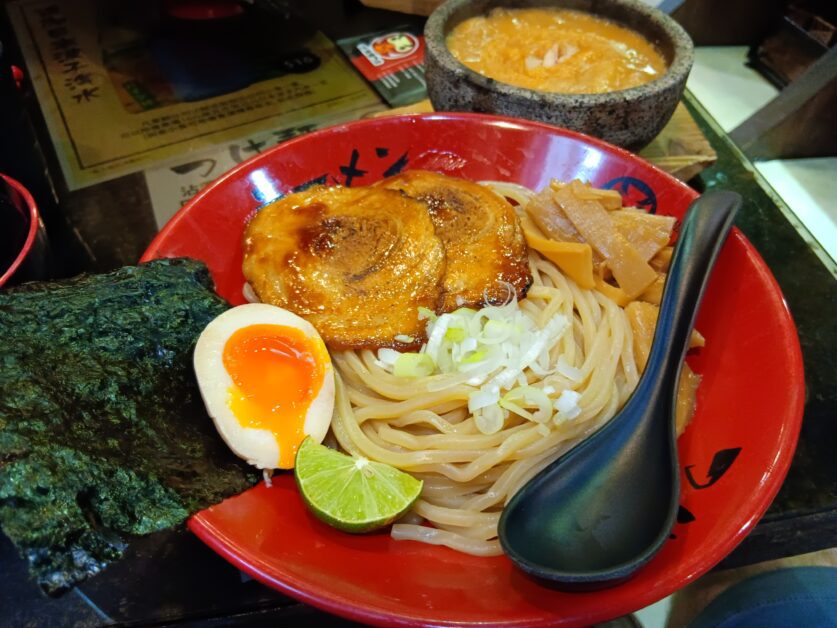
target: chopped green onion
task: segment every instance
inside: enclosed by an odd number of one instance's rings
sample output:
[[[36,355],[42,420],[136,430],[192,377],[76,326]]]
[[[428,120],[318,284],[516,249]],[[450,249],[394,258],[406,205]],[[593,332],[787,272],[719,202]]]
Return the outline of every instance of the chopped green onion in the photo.
[[[398,358],[401,354],[399,352],[389,348],[382,348],[378,350],[378,359],[384,367],[389,367],[393,366]]]
[[[477,428],[484,434],[493,434],[502,429],[506,416],[503,410],[498,405],[491,405],[475,413],[474,417]]]
[[[394,366],[394,375],[401,377],[424,377],[433,373],[435,369],[435,364],[433,360],[429,355],[420,353],[401,353],[395,361]]]
[[[464,341],[467,337],[466,330],[461,328],[455,327],[449,327],[445,334],[445,340],[453,342],[460,343]]]
[[[502,306],[487,306],[478,310],[462,307],[453,312],[437,315],[429,308],[419,308],[419,318],[427,321],[427,341],[418,353],[379,352],[377,364],[400,377],[420,377],[438,373],[459,375],[459,380],[474,388],[468,396],[469,410],[473,415],[481,432],[490,433],[500,429],[510,412],[540,424],[547,422],[555,415],[557,420],[576,417],[581,411],[569,396],[563,399],[567,412],[562,413],[550,396],[555,390],[529,386],[527,377],[531,374],[541,378],[559,370],[550,352],[564,333],[571,329],[570,320],[559,314],[552,316],[542,328],[520,307],[516,299],[512,298]],[[564,360],[561,365],[564,377],[580,373]]]
[[[418,316],[419,320],[423,320],[434,321],[437,319],[435,312],[426,307],[420,306],[418,309]]]
[[[582,410],[578,402],[581,398],[581,394],[572,390],[564,390],[554,404],[557,413],[555,416],[556,420],[573,419],[580,415]]]
[[[471,364],[479,362],[485,359],[486,355],[486,351],[482,350],[477,350],[467,355],[461,359],[461,363],[466,364]]]
[[[533,386],[521,386],[511,390],[501,398],[499,405],[504,408],[529,420],[541,423],[548,421],[552,414],[552,401],[543,389]],[[532,413],[526,409],[536,409]]]

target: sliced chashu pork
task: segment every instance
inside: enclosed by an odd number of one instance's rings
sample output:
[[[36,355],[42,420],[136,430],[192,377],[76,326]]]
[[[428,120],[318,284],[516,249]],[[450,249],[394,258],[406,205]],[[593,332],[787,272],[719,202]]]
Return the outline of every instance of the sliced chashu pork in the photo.
[[[315,326],[331,350],[391,347],[402,350],[419,347],[424,339],[425,322],[418,319],[418,307],[437,310],[445,268],[445,250],[424,204],[397,191],[379,187],[354,188],[314,186],[308,190],[287,196],[265,207],[254,217],[245,230],[243,273],[261,301],[285,308],[305,318]]]
[[[444,244],[446,261],[439,312],[448,312],[464,306],[476,307],[507,302],[513,293],[519,299],[523,298],[532,280],[528,264],[528,250],[518,217],[510,203],[485,186],[469,181],[427,171],[413,170],[384,180],[376,185],[402,192],[425,203],[438,235]]]

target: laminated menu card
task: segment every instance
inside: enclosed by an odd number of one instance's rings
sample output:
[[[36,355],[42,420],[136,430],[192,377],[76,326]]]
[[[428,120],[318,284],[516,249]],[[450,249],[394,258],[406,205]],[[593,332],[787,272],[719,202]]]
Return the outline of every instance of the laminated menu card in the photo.
[[[420,27],[405,25],[399,27],[344,39],[338,40],[337,44],[347,55],[355,67],[378,91],[391,107],[397,107],[412,104],[426,97],[426,84],[424,76],[424,59],[425,47],[424,38]]]

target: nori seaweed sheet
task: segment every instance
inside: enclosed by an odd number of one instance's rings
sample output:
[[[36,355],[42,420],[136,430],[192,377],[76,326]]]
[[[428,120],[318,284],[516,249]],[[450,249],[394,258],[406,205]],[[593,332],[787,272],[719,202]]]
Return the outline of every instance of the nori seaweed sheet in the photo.
[[[27,560],[32,574],[47,593],[57,593],[96,573],[122,554],[131,536],[145,534],[179,524],[191,514],[255,484],[260,475],[238,459],[224,445],[202,403],[192,368],[192,352],[198,336],[207,323],[230,306],[214,293],[209,272],[201,262],[185,259],[165,259],[120,269],[111,273],[48,283],[32,283],[0,292],[0,336],[4,340],[0,356],[0,526]]]

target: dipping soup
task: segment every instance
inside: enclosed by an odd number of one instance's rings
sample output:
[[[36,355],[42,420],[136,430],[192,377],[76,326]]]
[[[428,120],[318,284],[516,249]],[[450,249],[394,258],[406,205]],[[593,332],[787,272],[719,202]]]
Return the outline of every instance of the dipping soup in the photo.
[[[542,8],[522,9],[495,8],[486,15],[469,18],[456,26],[448,36],[446,44],[455,58],[473,70],[495,80],[515,86],[544,91],[570,93],[598,93],[625,89],[643,84],[661,76],[666,70],[666,61],[650,42],[634,31],[608,20],[575,10]]]

